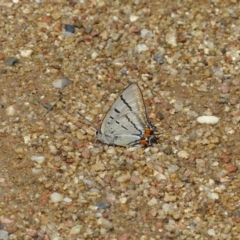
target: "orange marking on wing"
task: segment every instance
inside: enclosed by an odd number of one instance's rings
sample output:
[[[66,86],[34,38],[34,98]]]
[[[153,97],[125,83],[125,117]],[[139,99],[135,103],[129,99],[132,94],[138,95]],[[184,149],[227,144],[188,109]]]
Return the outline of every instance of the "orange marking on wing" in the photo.
[[[152,134],[153,136],[153,130],[152,130],[148,128],[147,129],[146,127],[145,132],[143,136],[143,138],[149,138]]]
[[[148,146],[148,142],[144,139],[142,139],[141,138],[140,143],[143,147],[147,147]]]

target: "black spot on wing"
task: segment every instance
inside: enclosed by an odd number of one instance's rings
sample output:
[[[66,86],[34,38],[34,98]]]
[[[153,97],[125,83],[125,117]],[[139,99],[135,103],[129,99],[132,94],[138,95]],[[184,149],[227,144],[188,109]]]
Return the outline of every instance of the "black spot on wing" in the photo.
[[[132,110],[131,106],[126,102],[126,101],[121,94],[120,98],[129,109],[131,112]]]
[[[114,111],[118,113],[120,113],[120,111],[118,109],[114,108]]]
[[[122,125],[120,126],[126,130],[129,130],[124,126]]]

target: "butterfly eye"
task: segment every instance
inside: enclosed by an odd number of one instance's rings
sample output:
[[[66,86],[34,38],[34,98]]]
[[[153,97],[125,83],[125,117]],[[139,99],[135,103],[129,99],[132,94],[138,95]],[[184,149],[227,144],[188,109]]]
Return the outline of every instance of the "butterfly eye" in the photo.
[[[99,130],[96,130],[95,132],[95,136],[97,136],[99,134]]]

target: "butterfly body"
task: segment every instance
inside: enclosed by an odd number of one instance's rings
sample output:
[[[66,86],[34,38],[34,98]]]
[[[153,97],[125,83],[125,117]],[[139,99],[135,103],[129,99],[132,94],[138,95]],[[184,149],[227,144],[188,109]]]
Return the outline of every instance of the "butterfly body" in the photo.
[[[150,146],[154,143],[157,139],[154,134],[155,127],[151,123],[148,118],[145,106],[143,100],[142,92],[139,87],[135,82],[126,87],[113,104],[107,113],[101,125],[100,129],[96,131],[96,135],[99,140],[104,143],[109,144],[123,146],[131,146],[140,145],[145,147]]]

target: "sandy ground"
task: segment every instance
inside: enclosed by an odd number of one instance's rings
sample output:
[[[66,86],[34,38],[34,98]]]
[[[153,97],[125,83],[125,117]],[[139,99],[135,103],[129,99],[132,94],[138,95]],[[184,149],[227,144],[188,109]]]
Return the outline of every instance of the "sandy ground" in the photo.
[[[136,239],[240,239],[240,174],[240,133],[239,129],[240,115],[240,6],[238,1],[163,1],[159,0],[145,1],[89,1],[85,0],[51,1],[1,0],[0,5],[0,113],[0,239],[34,239],[39,240],[80,239],[115,239],[119,240]],[[109,146],[95,139],[94,131],[80,115],[84,116],[96,126],[100,126],[102,119],[120,92],[131,82],[137,82],[141,89],[150,120],[160,134],[158,142],[149,148]],[[196,120],[201,116],[215,116],[216,123],[200,123]]]

